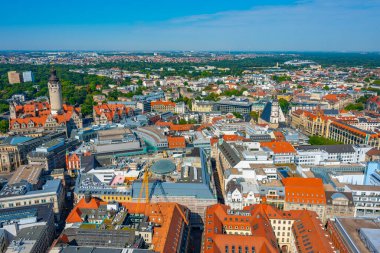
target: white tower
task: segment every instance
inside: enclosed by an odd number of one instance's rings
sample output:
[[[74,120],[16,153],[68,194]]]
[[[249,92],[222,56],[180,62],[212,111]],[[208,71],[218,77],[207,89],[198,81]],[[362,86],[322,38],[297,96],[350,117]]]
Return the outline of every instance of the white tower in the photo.
[[[277,100],[273,100],[271,110],[272,108],[270,115],[270,123],[274,124],[278,124],[279,122],[279,111],[280,109],[279,104]]]
[[[53,115],[57,114],[62,111],[62,88],[58,78],[56,75],[56,70],[52,68],[50,77],[48,83],[49,94],[50,100],[51,112]]]

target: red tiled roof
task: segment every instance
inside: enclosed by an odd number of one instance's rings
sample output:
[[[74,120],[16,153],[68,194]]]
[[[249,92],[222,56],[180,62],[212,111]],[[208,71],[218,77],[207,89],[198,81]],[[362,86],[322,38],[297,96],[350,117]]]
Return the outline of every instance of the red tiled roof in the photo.
[[[276,154],[292,153],[296,153],[296,151],[294,147],[288,142],[284,141],[276,141],[274,142],[262,142],[260,143],[261,147],[265,147],[269,148]]]
[[[284,178],[282,181],[284,185],[285,189],[285,201],[290,202],[302,203],[309,204],[326,204],[325,192],[323,186],[323,181],[319,178],[298,178],[290,177],[288,178]]]

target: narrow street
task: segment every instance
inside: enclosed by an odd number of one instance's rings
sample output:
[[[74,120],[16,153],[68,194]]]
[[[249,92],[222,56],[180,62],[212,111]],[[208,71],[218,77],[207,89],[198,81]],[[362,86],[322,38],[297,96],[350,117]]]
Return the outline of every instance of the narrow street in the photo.
[[[224,204],[224,199],[220,182],[218,172],[216,167],[216,163],[215,159],[212,159],[211,161],[213,174],[217,195],[218,203],[220,203]]]

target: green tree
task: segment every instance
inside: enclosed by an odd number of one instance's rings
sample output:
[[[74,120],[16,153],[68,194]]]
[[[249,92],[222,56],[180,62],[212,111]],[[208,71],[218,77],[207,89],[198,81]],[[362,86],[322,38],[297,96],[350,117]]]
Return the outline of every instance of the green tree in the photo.
[[[258,122],[259,114],[257,111],[251,111],[250,114],[251,118],[256,122]]]
[[[272,75],[272,80],[273,80],[279,83],[287,81],[291,81],[291,77],[286,75],[283,75],[279,76],[275,75],[273,77]]]
[[[242,119],[243,117],[240,113],[236,112],[233,112],[233,115],[237,118],[238,118]]]
[[[284,114],[287,114],[289,110],[290,104],[288,101],[282,98],[280,98],[279,101],[278,101],[281,108]]]
[[[309,137],[309,143],[312,145],[330,145],[341,144],[341,143],[331,139],[326,138],[319,136],[313,136]]]
[[[330,88],[326,85],[322,88],[325,90],[330,90]]]
[[[354,103],[356,104],[351,103],[345,107],[345,110],[350,111],[355,110],[360,111],[364,110],[364,105],[361,103]]]
[[[83,115],[83,116],[92,115],[93,109],[93,107],[95,103],[91,94],[88,94],[84,102],[81,106],[81,111]]]
[[[7,133],[9,129],[9,121],[7,120],[1,120],[0,123],[0,132],[3,133]]]

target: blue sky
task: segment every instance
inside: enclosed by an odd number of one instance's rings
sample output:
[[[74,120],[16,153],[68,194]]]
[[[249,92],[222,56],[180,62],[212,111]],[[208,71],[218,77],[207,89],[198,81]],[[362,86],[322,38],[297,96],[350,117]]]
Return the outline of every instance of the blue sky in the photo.
[[[380,0],[225,0],[137,0],[133,1],[127,0],[60,0],[56,1],[38,0],[5,0],[1,2],[0,27],[0,50],[69,50],[207,50],[300,51],[380,51]]]

